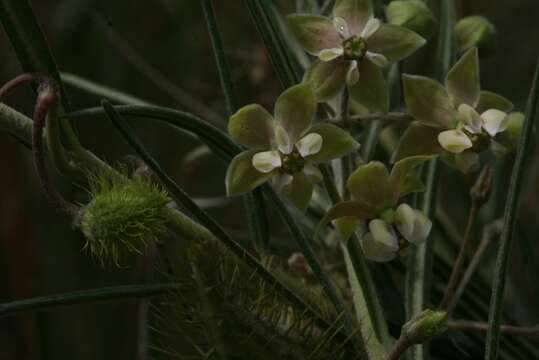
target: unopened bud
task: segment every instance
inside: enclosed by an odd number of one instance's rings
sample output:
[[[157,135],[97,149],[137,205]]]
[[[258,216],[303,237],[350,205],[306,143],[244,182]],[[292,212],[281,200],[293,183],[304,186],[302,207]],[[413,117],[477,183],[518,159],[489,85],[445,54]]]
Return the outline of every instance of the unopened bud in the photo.
[[[512,152],[516,151],[519,141],[522,129],[524,123],[525,115],[520,112],[513,112],[508,115],[506,120],[507,122],[507,127],[504,131],[497,134],[495,140],[504,146],[508,151]]]
[[[288,265],[293,275],[302,278],[312,275],[312,270],[307,261],[305,257],[302,253],[296,252],[291,255],[288,260]]]
[[[487,56],[493,53],[496,49],[497,37],[497,32],[493,24],[486,18],[482,16],[470,16],[462,19],[456,24],[455,31],[458,49],[462,52],[475,46],[478,48],[480,55]]]
[[[470,191],[470,195],[472,199],[476,204],[480,206],[487,202],[490,196],[491,191],[492,187],[493,175],[493,171],[492,166],[486,165],[481,172],[477,179],[475,183],[472,187]]]
[[[407,1],[393,1],[386,7],[386,16],[389,23],[407,28],[419,34],[428,40],[435,33],[437,26],[437,22],[433,14],[426,4],[420,0],[409,0]]]
[[[402,328],[401,337],[405,338],[409,344],[420,344],[444,333],[447,329],[447,324],[448,316],[446,312],[427,309],[422,312],[414,318],[405,323]]]

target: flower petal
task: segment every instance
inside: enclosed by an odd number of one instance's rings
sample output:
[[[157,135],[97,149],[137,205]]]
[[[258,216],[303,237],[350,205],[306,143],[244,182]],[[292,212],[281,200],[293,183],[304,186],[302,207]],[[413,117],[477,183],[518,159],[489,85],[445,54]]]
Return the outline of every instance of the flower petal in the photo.
[[[263,152],[259,152],[255,154],[252,158],[252,166],[257,170],[263,173],[267,173],[272,172],[275,168],[280,168],[282,164],[280,155],[278,151],[267,151]]]
[[[228,125],[228,132],[233,139],[241,144],[251,148],[268,149],[273,138],[273,132],[272,128],[273,119],[270,113],[268,112],[261,106],[256,104],[252,104],[243,107],[230,117]]]
[[[360,35],[363,39],[367,39],[373,35],[380,27],[381,26],[381,22],[377,19],[373,17],[367,21],[367,22],[365,26]]]
[[[298,141],[295,145],[297,149],[302,157],[308,157],[306,156],[317,154],[321,150],[323,142],[322,136],[316,133],[310,133]]]
[[[369,222],[369,229],[374,241],[378,243],[382,244],[389,250],[396,252],[398,251],[398,239],[392,227],[383,220],[381,219],[374,219]]]
[[[469,105],[465,104],[461,104],[458,108],[458,115],[461,120],[464,124],[464,128],[471,133],[478,134],[482,132],[482,127],[483,121],[481,117],[474,108]]]
[[[343,51],[342,47],[339,47],[335,48],[325,49],[320,52],[318,56],[321,61],[327,62],[335,59],[342,55],[343,55]]]
[[[314,92],[310,85],[305,83],[293,86],[283,92],[276,101],[275,108],[275,120],[287,131],[291,143],[294,143],[310,128],[317,105]]]
[[[404,74],[403,79],[404,95],[406,106],[415,119],[426,125],[439,126],[449,129],[454,127],[454,122],[457,116],[455,108],[452,104],[446,91],[442,85],[436,81],[426,77]]]
[[[412,208],[407,204],[403,203],[396,208],[395,215],[395,225],[402,236],[408,241],[412,242],[414,231],[414,227],[416,219],[416,214]]]
[[[322,50],[336,47],[340,45],[342,41],[331,20],[323,16],[302,14],[294,14],[287,16],[290,30],[303,48],[309,53],[313,55],[318,55]]]
[[[456,154],[454,160],[455,164],[454,164],[456,168],[460,171],[465,174],[476,170],[479,166],[479,154],[471,151],[463,151],[463,152]]]
[[[361,242],[361,246],[364,254],[366,258],[372,261],[381,262],[387,262],[392,260],[396,257],[397,253],[383,244],[376,242],[373,237],[371,233],[367,233],[362,237]]]
[[[283,189],[282,193],[297,209],[301,211],[305,211],[311,199],[313,191],[313,185],[302,172],[300,172],[293,175],[293,179],[291,183]]]
[[[347,85],[352,86],[356,84],[359,80],[360,75],[359,73],[358,66],[358,62],[354,60],[350,62],[350,64],[349,68],[347,72],[346,79]]]
[[[226,191],[228,196],[240,195],[250,191],[265,182],[275,174],[271,173],[263,173],[255,169],[252,164],[252,158],[258,152],[255,150],[250,150],[241,153],[233,158],[227,170],[225,183],[226,185]]]
[[[275,141],[277,145],[280,152],[284,154],[289,154],[292,152],[293,148],[293,143],[291,142],[287,132],[286,131],[282,126],[278,125],[276,125],[274,131],[275,129]]]
[[[508,113],[513,109],[513,104],[509,100],[502,96],[492,92],[486,91],[481,91],[478,104],[476,107],[476,112],[482,113],[487,110],[492,109],[496,109]]]
[[[366,56],[370,61],[379,67],[383,68],[387,66],[388,65],[388,61],[386,57],[385,56],[381,54],[368,51],[367,50]]]
[[[492,137],[496,135],[497,133],[502,132],[507,128],[507,114],[499,110],[494,109],[490,109],[481,114],[481,118],[483,121],[483,127],[486,132]]]
[[[311,84],[315,92],[317,101],[320,102],[324,102],[333,98],[344,88],[350,62],[340,59],[336,59],[330,62],[325,62],[318,60],[312,63],[307,70],[303,81]]]
[[[391,189],[389,183],[389,174],[386,167],[383,163],[376,161],[372,161],[367,164],[358,167],[350,176],[347,181],[347,186],[354,199],[362,203],[370,206],[378,211],[382,210],[392,203]]]
[[[371,37],[366,40],[367,44],[369,50],[375,53],[381,53],[387,58],[389,62],[394,62],[399,61],[409,56],[425,44],[426,40],[416,33],[403,27],[389,24],[382,24],[378,30]]]
[[[410,238],[405,238],[410,242],[417,245],[425,241],[428,237],[432,228],[432,224],[431,220],[420,211],[415,208],[415,221],[413,231],[413,233]]]
[[[341,17],[335,17],[333,20],[333,24],[337,32],[338,32],[342,39],[347,39],[351,36],[352,36],[348,27],[346,20]]]
[[[353,86],[349,86],[350,96],[352,99],[372,112],[380,112],[384,113],[388,111],[389,107],[389,99],[387,85],[385,78],[381,69],[370,61],[364,58],[360,63],[358,68],[360,76],[360,80]]]
[[[413,121],[408,127],[402,136],[392,157],[392,163],[408,157],[420,155],[436,155],[444,152],[438,141],[438,135],[442,130],[439,128],[425,125],[417,121]]]
[[[373,13],[372,9],[371,0],[336,0],[333,10],[333,17],[340,17],[346,20],[349,30],[352,35],[359,35],[363,29],[369,18],[371,18]]]
[[[478,57],[477,48],[472,48],[463,55],[448,72],[446,79],[446,88],[451,99],[455,107],[457,107],[461,104],[466,104],[475,107],[479,101],[480,91],[479,58]]]
[[[272,177],[271,182],[274,188],[277,193],[281,193],[283,191],[284,187],[290,185],[293,179],[293,175],[283,173],[283,174],[279,173]]]
[[[426,156],[410,156],[396,162],[391,171],[389,180],[393,195],[393,202],[396,203],[401,198],[411,193],[423,191],[424,189],[424,185],[420,178],[419,169],[422,164],[434,158],[434,156]]]
[[[324,123],[320,124],[314,125],[309,132],[309,134],[314,133],[321,135],[323,140],[321,150],[313,155],[308,156],[306,159],[309,163],[316,163],[328,161],[332,159],[340,157],[350,152],[359,148],[360,146],[348,132],[332,124]]]
[[[471,141],[467,135],[463,132],[459,130],[449,130],[441,132],[438,136],[438,140],[442,147],[447,151],[455,154],[460,153],[465,150],[471,148],[473,145]]]

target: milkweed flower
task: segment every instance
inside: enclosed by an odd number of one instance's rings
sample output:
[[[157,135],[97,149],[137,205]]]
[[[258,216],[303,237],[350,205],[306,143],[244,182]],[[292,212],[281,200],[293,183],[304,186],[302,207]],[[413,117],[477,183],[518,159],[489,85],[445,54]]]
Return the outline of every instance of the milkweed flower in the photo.
[[[419,155],[440,154],[444,160],[465,173],[477,168],[479,161],[479,154],[490,149],[497,153],[504,151],[504,146],[499,142],[500,136],[507,128],[511,117],[507,114],[512,108],[512,103],[500,95],[480,90],[479,65],[477,47],[466,52],[448,72],[444,86],[436,81],[423,76],[403,75],[404,96],[407,109],[416,120],[410,126],[403,135],[392,160],[396,161],[407,156]]]
[[[418,245],[427,239],[433,223],[420,211],[404,203],[399,203],[400,198],[415,192],[423,191],[424,187],[416,173],[420,164],[434,157],[430,156],[418,156],[407,158],[397,162],[390,173],[382,162],[372,161],[365,165],[360,166],[347,180],[347,186],[354,200],[339,203],[329,210],[324,218],[317,227],[317,231],[329,221],[336,221],[337,228],[341,231],[344,240],[348,240],[349,235],[354,232],[349,229],[340,229],[341,224],[347,227],[365,225],[360,243],[366,257],[373,261],[382,262],[389,261],[395,258],[401,249],[411,244]]]
[[[235,157],[228,167],[226,178],[227,195],[239,195],[245,193],[270,180],[276,190],[287,198],[300,210],[304,210],[312,196],[313,185],[322,179],[316,164],[340,157],[358,148],[359,144],[345,131],[334,125],[326,123],[312,124],[317,105],[314,92],[308,84],[300,84],[287,89],[277,99],[273,116],[261,106],[256,104],[247,105],[230,117],[228,128],[229,133],[234,140],[249,148]]]
[[[412,31],[396,25],[384,24],[378,19],[374,18],[370,0],[337,0],[334,5],[332,18],[310,14],[292,14],[287,17],[292,32],[305,50],[319,59],[308,68],[304,80],[311,83],[315,89],[318,101],[326,101],[334,97],[347,85],[353,99],[370,110],[384,112],[388,110],[387,86],[381,69],[391,63],[407,57],[425,43],[425,39]]]

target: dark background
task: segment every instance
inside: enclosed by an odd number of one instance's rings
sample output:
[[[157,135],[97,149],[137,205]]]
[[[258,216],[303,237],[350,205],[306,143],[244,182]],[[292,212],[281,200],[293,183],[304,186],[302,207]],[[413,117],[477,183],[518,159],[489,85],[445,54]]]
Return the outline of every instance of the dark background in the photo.
[[[33,5],[62,71],[72,73],[124,91],[147,101],[192,112],[224,128],[224,106],[213,56],[201,8],[197,0],[114,0],[35,0]],[[82,236],[48,206],[38,189],[28,151],[6,134],[0,134],[0,302],[72,290],[141,282],[142,260],[125,269],[103,269],[81,250],[84,244]],[[137,328],[137,302],[114,303],[74,306],[36,314],[0,319],[0,359],[135,359]],[[523,110],[539,46],[539,5],[536,0],[482,1],[459,1],[459,15],[484,14],[495,24],[499,33],[498,51],[482,62],[482,88],[503,94]],[[241,1],[215,1],[219,22],[242,104],[256,102],[271,105],[281,89],[257,34]],[[192,140],[155,126],[138,123],[136,127],[147,145],[170,173],[197,198],[222,196],[224,167],[217,161],[204,156],[190,162],[185,162],[185,155],[199,145]],[[78,126],[82,144],[110,162],[123,161],[130,150],[110,124],[101,119]],[[527,172],[530,179],[521,220],[532,234],[536,233],[537,192],[535,155]],[[20,73],[19,63],[4,32],[0,30],[0,82],[5,82]],[[68,87],[69,97],[75,109],[98,106],[99,99]],[[31,91],[24,88],[9,98],[9,104],[29,114],[33,99]],[[242,234],[241,212],[218,208],[211,211],[221,215],[221,219]],[[285,12],[292,11],[291,1],[282,0],[280,8]],[[517,273],[522,263],[517,250],[514,261]],[[518,279],[533,285],[533,278],[525,276]],[[458,211],[455,217],[458,224],[464,221]]]

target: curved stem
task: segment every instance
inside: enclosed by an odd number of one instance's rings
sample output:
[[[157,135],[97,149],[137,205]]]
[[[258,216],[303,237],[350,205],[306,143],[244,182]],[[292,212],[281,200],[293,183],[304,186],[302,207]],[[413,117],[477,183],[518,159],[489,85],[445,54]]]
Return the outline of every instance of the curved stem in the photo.
[[[524,327],[509,325],[505,325],[500,325],[500,330],[503,334],[510,335],[525,337],[539,342],[539,325],[528,327]],[[488,323],[473,321],[457,320],[459,321],[448,321],[448,329],[450,330],[468,332],[487,332],[489,324]]]
[[[23,312],[40,311],[62,306],[74,305],[84,303],[91,303],[103,301],[110,301],[133,298],[148,297],[163,294],[175,290],[178,285],[169,283],[167,284],[137,285],[129,285],[77,291],[54,295],[37,297],[0,304],[0,317],[13,316]]]

